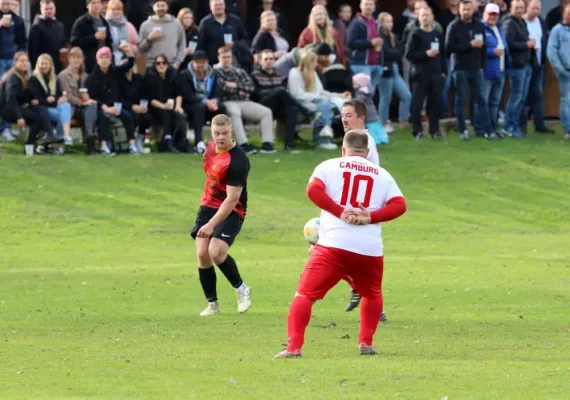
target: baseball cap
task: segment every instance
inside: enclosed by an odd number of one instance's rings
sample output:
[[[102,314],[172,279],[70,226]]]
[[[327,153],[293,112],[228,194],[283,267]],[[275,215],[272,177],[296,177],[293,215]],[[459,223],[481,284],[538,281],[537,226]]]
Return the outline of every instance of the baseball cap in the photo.
[[[490,14],[500,14],[500,9],[498,5],[491,3],[490,3],[485,6],[484,12]]]
[[[207,57],[205,52],[201,50],[199,50],[195,52],[192,58],[192,59],[196,61],[197,60],[208,60],[208,57]]]

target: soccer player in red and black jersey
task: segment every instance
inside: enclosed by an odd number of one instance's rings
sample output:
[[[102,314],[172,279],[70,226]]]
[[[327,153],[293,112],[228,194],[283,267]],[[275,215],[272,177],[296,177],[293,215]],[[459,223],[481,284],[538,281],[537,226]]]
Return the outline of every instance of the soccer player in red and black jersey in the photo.
[[[240,275],[235,260],[227,253],[240,231],[246,214],[247,204],[247,179],[250,168],[248,157],[232,138],[233,134],[231,119],[226,115],[220,114],[212,119],[211,126],[212,141],[207,144],[204,156],[203,165],[206,177],[206,183],[195,225],[191,233],[196,242],[200,281],[209,306],[199,315],[206,316],[220,314],[216,286],[216,273],[213,267],[214,262],[236,290],[239,313],[247,312],[251,305],[251,297],[250,288],[246,286]]]

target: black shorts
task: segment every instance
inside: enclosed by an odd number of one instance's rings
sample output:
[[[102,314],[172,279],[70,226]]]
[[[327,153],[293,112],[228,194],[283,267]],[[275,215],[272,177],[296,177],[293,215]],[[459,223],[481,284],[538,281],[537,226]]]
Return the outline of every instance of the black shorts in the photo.
[[[234,210],[230,215],[214,229],[212,237],[223,241],[230,246],[232,245],[240,231],[244,221]],[[196,239],[198,231],[211,220],[218,210],[204,206],[200,206],[197,215],[194,227],[191,232],[192,239]]]

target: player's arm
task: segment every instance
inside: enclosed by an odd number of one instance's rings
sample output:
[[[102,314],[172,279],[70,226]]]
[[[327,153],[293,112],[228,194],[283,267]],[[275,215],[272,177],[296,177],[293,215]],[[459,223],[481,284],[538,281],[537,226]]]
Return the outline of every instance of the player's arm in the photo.
[[[313,176],[310,181],[307,187],[307,195],[312,202],[319,208],[330,213],[339,219],[344,211],[344,208],[335,202],[326,192],[326,185],[320,178]]]
[[[227,196],[216,213],[209,222],[214,228],[222,222],[229,216],[236,206],[240,198],[243,188],[239,186],[231,186],[227,185],[226,190]]]

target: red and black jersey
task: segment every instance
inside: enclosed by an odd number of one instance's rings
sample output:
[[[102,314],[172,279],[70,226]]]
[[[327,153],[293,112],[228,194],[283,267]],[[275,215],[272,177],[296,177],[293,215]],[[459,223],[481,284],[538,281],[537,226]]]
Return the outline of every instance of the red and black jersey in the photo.
[[[247,206],[247,179],[250,168],[249,160],[245,152],[237,144],[228,152],[217,153],[215,143],[211,141],[206,145],[206,150],[204,154],[203,165],[206,177],[206,182],[203,196],[201,202],[202,206],[218,209],[227,197],[226,186],[235,186],[243,188],[240,198],[234,209],[234,210],[241,218],[245,217]]]

